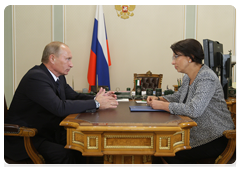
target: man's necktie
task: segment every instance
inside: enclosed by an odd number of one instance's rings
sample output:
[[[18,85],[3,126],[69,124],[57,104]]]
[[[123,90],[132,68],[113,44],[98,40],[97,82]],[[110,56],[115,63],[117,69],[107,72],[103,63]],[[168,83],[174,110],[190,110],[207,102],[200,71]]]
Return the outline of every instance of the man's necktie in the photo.
[[[56,82],[57,88],[57,90],[60,97],[60,80],[58,78]]]

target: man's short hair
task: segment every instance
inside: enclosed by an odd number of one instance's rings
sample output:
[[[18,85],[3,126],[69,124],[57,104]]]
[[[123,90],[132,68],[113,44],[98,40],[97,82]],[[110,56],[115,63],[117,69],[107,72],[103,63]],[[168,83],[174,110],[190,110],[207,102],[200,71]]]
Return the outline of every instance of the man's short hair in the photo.
[[[54,41],[50,43],[45,46],[42,56],[41,62],[43,63],[47,63],[49,59],[49,56],[52,54],[54,54],[58,57],[60,49],[61,49],[61,45],[64,45],[68,47],[67,45],[61,42],[57,41]]]

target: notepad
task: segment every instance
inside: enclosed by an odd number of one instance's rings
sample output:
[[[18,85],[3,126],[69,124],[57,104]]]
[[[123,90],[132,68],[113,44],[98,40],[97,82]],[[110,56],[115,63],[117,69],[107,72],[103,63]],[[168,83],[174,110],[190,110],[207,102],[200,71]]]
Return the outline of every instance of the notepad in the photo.
[[[151,108],[153,107],[147,106],[129,106],[131,112],[165,112],[165,110],[158,110]]]

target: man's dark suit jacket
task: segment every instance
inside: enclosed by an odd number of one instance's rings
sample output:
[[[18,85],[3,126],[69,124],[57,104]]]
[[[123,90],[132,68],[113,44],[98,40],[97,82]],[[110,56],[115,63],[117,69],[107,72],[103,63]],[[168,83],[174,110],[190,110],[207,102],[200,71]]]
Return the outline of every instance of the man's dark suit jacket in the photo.
[[[41,66],[35,66],[27,72],[20,82],[18,87],[15,93],[6,118],[4,123],[16,124],[32,128],[36,128],[38,131],[38,133],[33,139],[35,147],[39,146],[43,140],[53,141],[55,134],[64,128],[58,125],[63,119],[65,117],[70,114],[84,112],[85,110],[97,108],[94,99],[93,101],[94,96],[76,93],[66,82],[65,76],[60,76],[60,96],[57,90],[57,86],[52,76],[44,64],[39,65]],[[19,137],[5,137],[4,147],[5,151],[5,156],[17,161],[28,157],[23,144],[23,138]]]

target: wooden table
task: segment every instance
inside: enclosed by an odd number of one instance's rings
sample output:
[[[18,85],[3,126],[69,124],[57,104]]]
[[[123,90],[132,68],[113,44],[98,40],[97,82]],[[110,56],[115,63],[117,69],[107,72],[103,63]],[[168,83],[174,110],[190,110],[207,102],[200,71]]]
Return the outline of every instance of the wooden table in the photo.
[[[196,122],[189,118],[184,116],[171,115],[169,112],[130,112],[129,106],[138,105],[147,105],[145,104],[138,104],[134,101],[129,102],[120,102],[116,109],[97,110],[95,113],[87,113],[73,114],[66,117],[66,118],[59,124],[67,129],[67,144],[64,148],[74,149],[82,152],[82,156],[104,156],[104,163],[114,163],[121,164],[134,163],[138,164],[145,163],[151,163],[151,156],[174,156],[177,151],[191,148],[189,144],[190,130],[193,126],[197,126]]]

